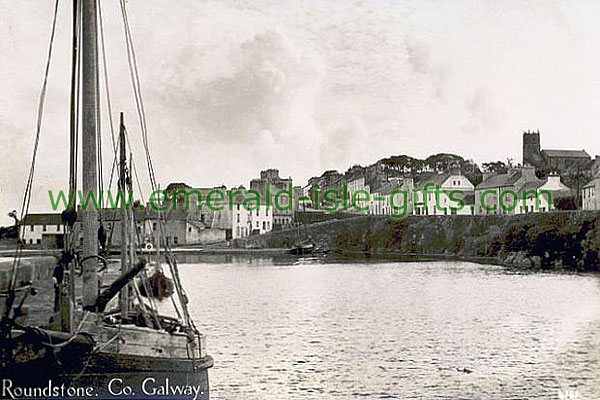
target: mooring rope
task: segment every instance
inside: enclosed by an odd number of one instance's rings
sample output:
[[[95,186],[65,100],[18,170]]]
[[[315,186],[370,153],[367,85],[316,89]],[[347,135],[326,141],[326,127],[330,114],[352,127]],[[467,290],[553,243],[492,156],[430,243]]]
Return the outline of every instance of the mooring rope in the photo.
[[[53,19],[44,73],[44,77],[38,104],[34,145],[31,163],[28,177],[22,201],[20,219],[22,223],[29,210],[31,199],[31,195],[35,171],[35,167],[41,132],[48,80],[53,50],[57,21],[59,4],[59,0],[55,0]],[[14,289],[17,279],[19,262],[22,256],[24,235],[25,229],[21,228],[13,262],[11,274],[8,290],[10,294],[7,299],[7,306],[5,312],[6,317],[8,317],[14,301]]]

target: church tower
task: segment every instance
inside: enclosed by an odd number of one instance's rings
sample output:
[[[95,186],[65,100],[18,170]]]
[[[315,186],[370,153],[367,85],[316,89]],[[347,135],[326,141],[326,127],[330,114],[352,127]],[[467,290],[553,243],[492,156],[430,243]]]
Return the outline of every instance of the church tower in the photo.
[[[540,136],[539,130],[536,132],[532,132],[528,131],[523,133],[523,154],[522,165],[530,165],[536,167],[540,167],[542,163],[541,151]]]

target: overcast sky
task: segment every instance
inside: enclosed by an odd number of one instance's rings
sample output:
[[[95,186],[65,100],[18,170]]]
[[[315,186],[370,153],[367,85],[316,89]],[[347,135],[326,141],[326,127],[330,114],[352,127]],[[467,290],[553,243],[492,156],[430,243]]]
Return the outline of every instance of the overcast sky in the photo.
[[[355,1],[341,0],[287,1],[283,0],[217,1],[128,0],[128,8],[137,54],[154,164],[161,186],[177,180],[196,186],[247,184],[261,169],[275,167],[299,184],[331,167],[343,171],[357,163],[365,165],[395,153],[423,157],[436,152],[452,152],[477,161],[521,159],[521,132],[528,129],[541,130],[543,148],[585,148],[591,155],[600,154],[600,1]],[[6,212],[19,207],[31,157],[37,101],[40,92],[54,0],[19,1],[0,0],[1,14],[0,129],[4,143],[0,150],[0,223],[7,223]],[[49,211],[47,190],[66,189],[71,1],[62,0],[31,211]],[[114,112],[125,111],[141,178],[147,181],[127,66],[122,23],[116,0],[103,1],[109,76]],[[111,164],[110,136],[105,112],[103,119],[105,165]]]

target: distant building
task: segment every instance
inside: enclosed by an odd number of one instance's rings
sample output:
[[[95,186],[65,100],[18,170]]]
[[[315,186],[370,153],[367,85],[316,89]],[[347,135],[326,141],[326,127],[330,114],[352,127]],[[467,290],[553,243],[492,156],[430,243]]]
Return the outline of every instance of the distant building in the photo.
[[[554,210],[557,200],[563,198],[567,198],[572,196],[573,192],[571,188],[561,182],[561,177],[557,174],[550,174],[546,179],[544,183],[538,188],[538,192],[542,193],[549,192],[551,193],[551,199],[553,203],[550,208]]]
[[[438,173],[422,175],[417,183],[415,199],[417,200],[413,206],[413,215],[469,215],[473,213],[472,204],[472,198],[475,189],[472,183],[463,175],[457,171],[452,172],[439,174]],[[437,200],[435,191],[437,186],[441,189]],[[459,200],[463,202],[463,207],[459,210],[460,206],[459,202],[454,200]],[[458,191],[453,194],[450,193],[453,191]]]
[[[62,218],[60,213],[32,213],[26,215],[20,222],[20,235],[25,245],[33,245],[45,248],[62,248],[64,239],[64,227],[62,223]]]
[[[232,238],[235,239],[247,237],[253,235],[268,233],[274,229],[274,213],[271,205],[267,206],[267,202],[262,198],[260,204],[256,205],[255,201],[247,201],[253,196],[246,194],[237,194],[233,199],[232,224]]]
[[[348,212],[357,213],[368,213],[368,208],[370,204],[368,197],[370,197],[370,187],[365,182],[365,177],[361,176],[347,182],[346,186],[348,202]],[[360,210],[364,209],[364,211],[358,211]]]
[[[377,215],[400,215],[407,216],[412,214],[413,178],[392,178],[390,181],[380,186],[378,190],[371,194],[368,214]]]
[[[251,180],[250,185],[250,189],[255,190],[259,192],[262,200],[264,199],[270,203],[269,207],[272,211],[272,221],[276,229],[280,229],[292,226],[294,219],[294,213],[297,209],[298,203],[293,201],[294,191],[291,177],[285,178],[279,177],[279,169],[268,169],[260,172],[260,178]],[[266,199],[267,195],[267,183],[269,188],[269,199]],[[282,193],[275,199],[278,192]],[[276,207],[276,200],[279,207]]]
[[[134,242],[141,247],[148,243],[156,245],[159,238],[162,238],[160,245],[176,246],[215,243],[225,241],[230,229],[214,228],[195,218],[195,214],[189,212],[182,208],[174,210],[170,208],[159,212],[148,205],[143,210],[136,207],[133,211],[134,234]],[[98,213],[100,221],[106,233],[107,240],[106,247],[121,247],[122,229],[122,211],[119,209],[105,208]],[[83,240],[80,235],[79,244],[81,245]],[[81,221],[77,221],[75,225],[80,225]],[[81,226],[76,231],[81,232]]]
[[[505,174],[490,174],[485,176],[483,182],[476,187],[475,194],[475,214],[520,214],[532,212],[542,212],[549,211],[548,196],[539,189],[546,184],[550,187],[561,190],[560,181],[558,183],[553,179],[548,183],[538,178],[535,174],[535,168],[531,166],[526,166],[515,169],[511,169]]]
[[[585,210],[600,210],[600,175],[596,175],[592,180],[581,189],[582,209]]]
[[[541,149],[540,132],[523,132],[523,165],[531,165],[538,169],[545,169],[561,173],[569,169],[577,168],[584,169],[590,168],[591,156],[584,150],[555,150]]]
[[[303,195],[308,196],[310,200],[306,204],[307,208],[309,205],[315,209],[322,209],[324,193],[329,190],[337,190],[340,195],[336,199],[341,200],[342,187],[344,178],[344,175],[335,170],[327,170],[321,176],[309,178],[308,184],[303,190]],[[318,190],[318,199],[315,194]]]

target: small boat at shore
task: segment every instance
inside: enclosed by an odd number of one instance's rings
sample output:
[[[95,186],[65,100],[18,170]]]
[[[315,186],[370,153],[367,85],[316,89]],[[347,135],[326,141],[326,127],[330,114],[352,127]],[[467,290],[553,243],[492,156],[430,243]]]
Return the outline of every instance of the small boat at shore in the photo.
[[[302,241],[294,243],[294,246],[290,249],[290,253],[294,255],[308,255],[314,253],[318,249],[312,238],[308,238]]]

